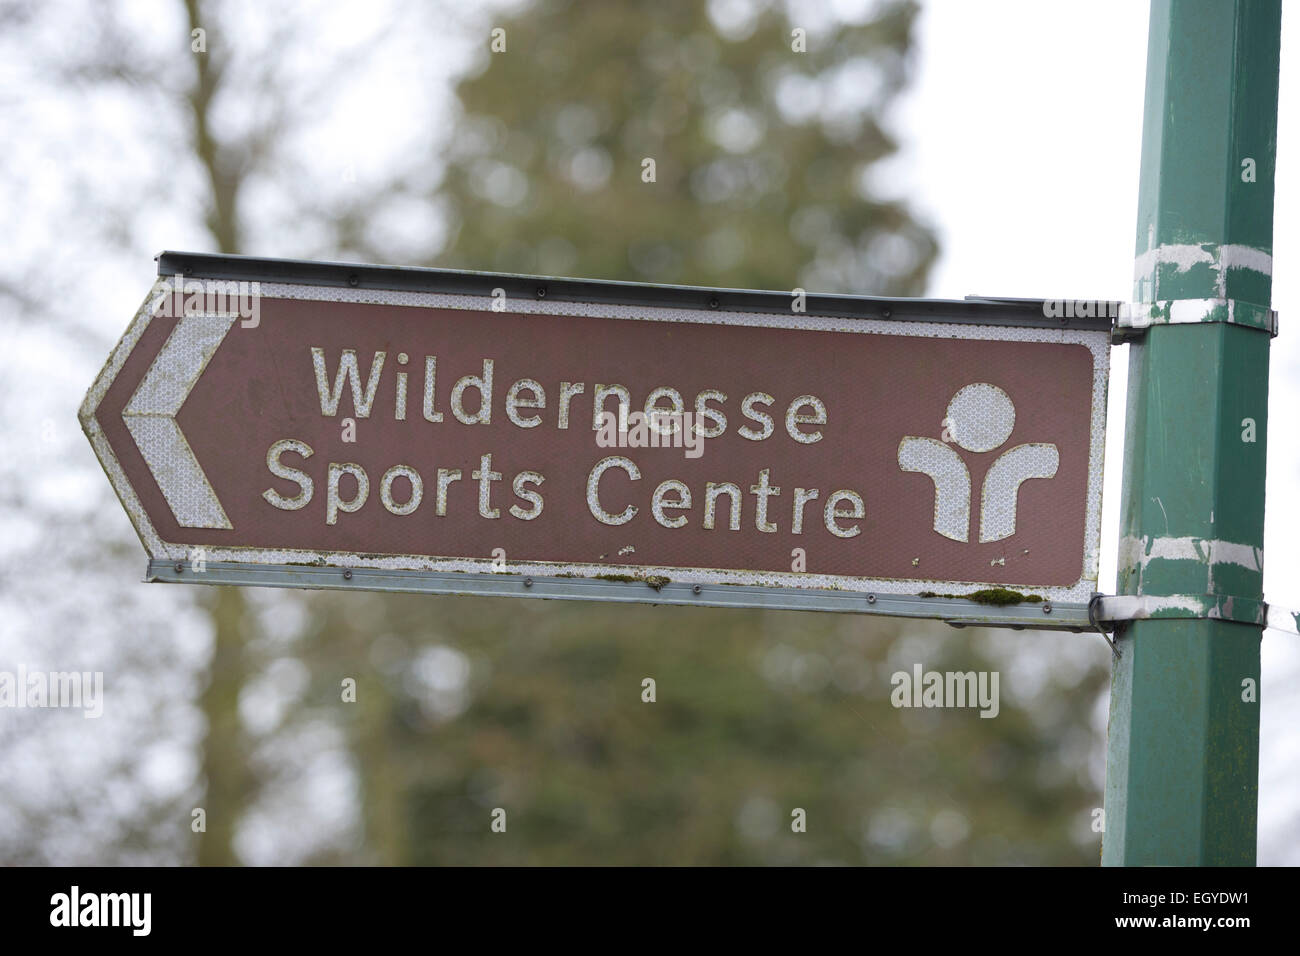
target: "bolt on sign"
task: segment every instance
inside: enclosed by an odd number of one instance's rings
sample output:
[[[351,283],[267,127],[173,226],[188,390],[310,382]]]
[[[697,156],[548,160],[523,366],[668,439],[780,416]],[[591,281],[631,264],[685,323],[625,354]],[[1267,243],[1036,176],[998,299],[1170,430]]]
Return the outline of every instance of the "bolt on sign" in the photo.
[[[164,252],[155,284],[84,400],[82,424],[149,555],[148,580],[487,594],[864,611],[1021,626],[1087,626],[1086,603],[1096,588],[1110,321],[1057,315],[1041,301],[888,299],[703,289]]]

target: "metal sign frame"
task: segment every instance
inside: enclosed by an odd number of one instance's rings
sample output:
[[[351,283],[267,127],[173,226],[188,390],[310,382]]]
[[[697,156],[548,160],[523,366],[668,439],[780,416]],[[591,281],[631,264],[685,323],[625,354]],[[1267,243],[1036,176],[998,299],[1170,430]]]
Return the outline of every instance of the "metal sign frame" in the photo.
[[[919,299],[807,294],[803,313],[791,314],[792,292],[721,289],[174,252],[157,256],[159,277],[260,282],[265,297],[317,298],[362,303],[420,304],[436,300],[446,308],[489,309],[494,290],[504,290],[511,311],[550,313],[612,307],[662,313],[666,320],[902,334],[934,334],[934,324],[950,327],[955,336],[1086,344],[1095,358],[1084,566],[1078,583],[1068,587],[1036,589],[1022,601],[1012,585],[996,587],[974,583],[849,579],[853,587],[822,586],[816,575],[776,572],[753,573],[762,583],[695,581],[682,574],[670,582],[656,568],[611,566],[573,568],[528,564],[494,568],[491,559],[444,561],[438,569],[410,570],[371,556],[276,551],[272,563],[242,561],[249,549],[207,549],[202,561],[193,561],[188,547],[160,541],[93,417],[98,404],[149,320],[149,297],[89,391],[81,410],[82,423],[150,555],[146,581],[500,596],[868,613],[944,620],[957,626],[982,625],[1079,630],[1089,629],[1088,601],[1096,587],[1104,433],[1111,319],[1103,315],[1061,316],[1037,299]],[[958,596],[941,596],[928,589],[932,586],[971,592]]]

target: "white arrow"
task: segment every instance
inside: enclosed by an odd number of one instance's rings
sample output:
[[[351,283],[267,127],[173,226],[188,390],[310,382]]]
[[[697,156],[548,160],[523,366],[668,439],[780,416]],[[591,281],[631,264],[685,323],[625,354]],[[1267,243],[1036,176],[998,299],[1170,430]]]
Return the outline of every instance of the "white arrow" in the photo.
[[[177,423],[175,418],[211,358],[234,323],[236,315],[200,314],[181,317],[124,410],[123,419],[179,525],[188,528],[234,529]]]

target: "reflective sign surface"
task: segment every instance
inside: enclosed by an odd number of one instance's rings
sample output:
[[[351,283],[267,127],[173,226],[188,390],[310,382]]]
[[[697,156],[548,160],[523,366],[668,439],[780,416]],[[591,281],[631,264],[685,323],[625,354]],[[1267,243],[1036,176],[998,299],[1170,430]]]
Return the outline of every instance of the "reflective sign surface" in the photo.
[[[1060,601],[1085,601],[1096,585],[1108,332],[1025,324],[972,324],[964,303],[931,304],[924,320],[823,316],[791,295],[789,312],[700,307],[628,304],[638,287],[619,286],[621,303],[517,295],[480,276],[481,294],[197,278],[160,278],[87,397],[82,422],[153,559],[210,562],[619,579],[899,594],[962,594],[998,586]]]

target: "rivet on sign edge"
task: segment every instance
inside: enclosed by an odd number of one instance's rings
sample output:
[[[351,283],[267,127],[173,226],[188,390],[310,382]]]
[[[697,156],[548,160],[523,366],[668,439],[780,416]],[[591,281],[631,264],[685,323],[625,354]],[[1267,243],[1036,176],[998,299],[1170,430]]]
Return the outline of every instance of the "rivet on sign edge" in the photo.
[[[701,586],[697,584],[693,586],[692,590],[693,594],[698,595],[702,592]]]
[[[882,317],[887,319],[891,317],[892,313],[891,309],[885,308],[881,312]]]
[[[345,569],[343,573],[344,580],[349,580],[352,578],[353,574],[351,569]]]
[[[717,310],[720,306],[720,303],[718,299],[714,298],[709,300],[709,308]]]
[[[1044,614],[1052,614],[1052,607],[1050,603],[1044,603],[1042,610]]]
[[[524,577],[523,583],[525,587],[531,587],[533,584],[533,579],[530,577]]]
[[[536,295],[538,299],[545,298],[547,294],[547,290],[545,286],[539,286],[536,290]]]
[[[876,601],[876,595],[868,593],[866,599],[868,604],[874,604]]]
[[[174,566],[174,571],[177,573],[182,573],[184,566],[182,562],[177,562]]]
[[[356,287],[359,283],[359,277],[355,274],[350,274],[348,277],[348,285],[352,287]]]

